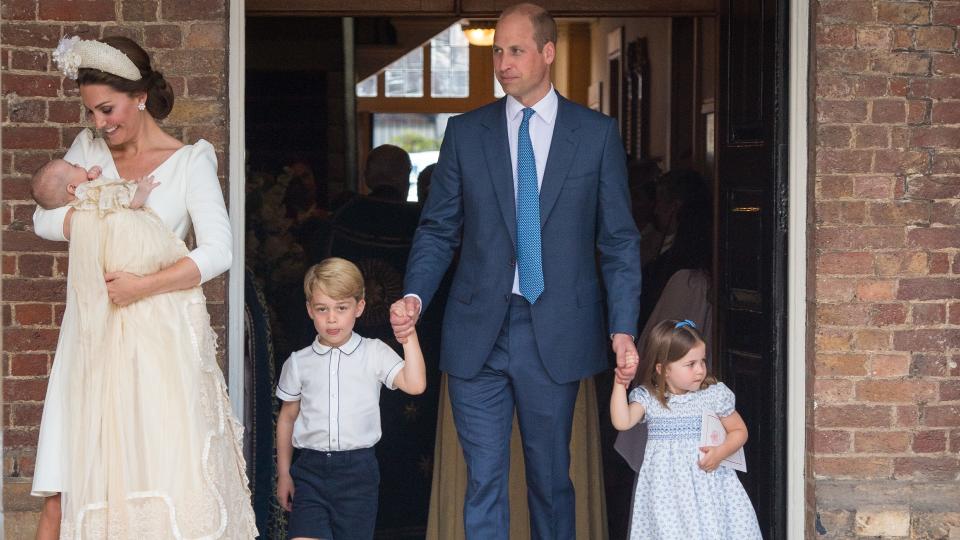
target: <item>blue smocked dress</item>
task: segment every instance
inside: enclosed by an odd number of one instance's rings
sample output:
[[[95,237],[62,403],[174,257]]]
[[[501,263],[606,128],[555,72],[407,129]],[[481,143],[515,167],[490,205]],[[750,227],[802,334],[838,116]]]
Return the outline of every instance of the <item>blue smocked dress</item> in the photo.
[[[698,468],[701,416],[704,411],[712,411],[722,418],[735,412],[735,397],[732,391],[721,382],[702,390],[669,397],[667,409],[641,385],[629,393],[629,402],[639,402],[646,409],[645,420],[648,424],[648,440],[634,495],[630,540],[749,540],[762,538],[754,509],[734,470],[721,466],[709,474]]]

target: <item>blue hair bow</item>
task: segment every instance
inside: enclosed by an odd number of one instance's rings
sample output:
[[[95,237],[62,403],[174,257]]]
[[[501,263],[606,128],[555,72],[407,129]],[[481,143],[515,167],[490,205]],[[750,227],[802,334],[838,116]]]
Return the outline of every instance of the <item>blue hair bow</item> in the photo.
[[[680,321],[675,324],[675,329],[683,328],[684,327],[688,326],[694,329],[698,329],[697,328],[696,324],[692,321],[688,319],[683,319],[685,320]]]

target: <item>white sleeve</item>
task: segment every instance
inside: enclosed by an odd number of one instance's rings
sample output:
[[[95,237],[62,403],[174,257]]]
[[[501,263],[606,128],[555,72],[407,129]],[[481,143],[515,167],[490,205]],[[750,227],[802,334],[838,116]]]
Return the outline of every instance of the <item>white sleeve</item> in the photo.
[[[637,402],[644,406],[645,408],[649,406],[651,397],[649,392],[645,386],[641,385],[631,390],[628,395],[628,402],[631,403]]]
[[[214,148],[206,140],[198,140],[191,151],[186,192],[186,206],[193,226],[197,247],[187,255],[198,265],[201,276],[201,283],[208,281],[229,269],[232,262],[232,237],[229,218],[225,206],[223,194],[217,175],[217,160]]]
[[[54,241],[66,241],[63,231],[64,222],[69,209],[67,206],[48,210],[43,209],[38,205],[33,216],[34,233],[44,239]],[[75,138],[70,148],[64,156],[63,159],[71,163],[87,168],[93,165],[104,165],[100,163],[91,163],[91,147],[93,143],[93,133],[88,129],[84,129]]]
[[[714,410],[720,418],[729,416],[735,412],[735,395],[723,382],[719,382],[710,388],[714,389]]]
[[[374,345],[374,358],[375,368],[378,380],[391,391],[396,389],[394,382],[395,378],[405,364],[404,360],[387,344],[378,339],[374,339],[371,344]]]
[[[294,355],[291,355],[285,362],[283,366],[280,378],[277,385],[276,396],[283,401],[300,401],[302,392],[302,387],[295,363]]]

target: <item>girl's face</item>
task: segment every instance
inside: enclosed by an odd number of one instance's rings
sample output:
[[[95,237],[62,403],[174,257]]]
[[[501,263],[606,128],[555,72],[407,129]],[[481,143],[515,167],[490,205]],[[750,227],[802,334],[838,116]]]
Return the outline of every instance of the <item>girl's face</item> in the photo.
[[[668,389],[673,395],[678,395],[699,390],[707,374],[705,351],[705,344],[701,342],[696,345],[685,355],[679,359],[666,365],[664,371],[662,365],[656,365],[657,372],[664,377]]]
[[[87,117],[101,134],[109,146],[114,147],[121,146],[135,139],[140,130],[145,115],[150,115],[145,111],[138,110],[138,105],[146,100],[146,95],[130,95],[126,93],[117,91],[109,86],[101,84],[86,84],[81,86],[79,90],[82,101],[86,109]]]

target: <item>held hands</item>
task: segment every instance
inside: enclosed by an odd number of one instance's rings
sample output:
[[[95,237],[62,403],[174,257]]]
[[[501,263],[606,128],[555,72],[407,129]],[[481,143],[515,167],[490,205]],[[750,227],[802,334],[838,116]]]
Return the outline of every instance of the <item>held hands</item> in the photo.
[[[613,350],[616,355],[617,366],[615,370],[615,382],[624,386],[628,386],[635,376],[639,360],[639,356],[632,336],[625,334],[619,333],[613,335],[612,346]]]
[[[619,366],[615,369],[615,383],[623,386],[629,389],[630,383],[634,380],[634,375],[627,375],[627,373],[635,373],[639,362],[639,354],[627,352],[625,357],[626,359],[626,363],[625,368],[621,369]]]
[[[419,317],[421,308],[420,303],[415,297],[409,296],[396,301],[391,307],[390,312],[390,321],[397,341],[402,344],[406,343],[407,339],[415,330],[415,324]]]
[[[295,490],[293,481],[291,476],[288,472],[287,474],[279,474],[277,482],[277,498],[279,503],[284,510],[288,512],[292,510],[292,503]]]

